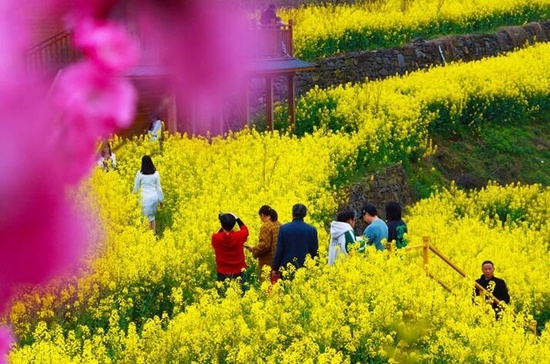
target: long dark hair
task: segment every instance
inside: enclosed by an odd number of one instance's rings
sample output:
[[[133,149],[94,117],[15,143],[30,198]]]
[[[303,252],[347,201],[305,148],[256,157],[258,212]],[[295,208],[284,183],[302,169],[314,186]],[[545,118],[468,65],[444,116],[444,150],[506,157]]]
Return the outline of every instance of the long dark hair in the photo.
[[[150,175],[155,173],[156,169],[150,156],[145,154],[142,158],[141,169],[141,173],[145,175]]]
[[[112,152],[111,148],[110,143],[108,140],[104,140],[106,141],[101,142],[100,147],[100,154],[103,158],[105,156],[104,151],[106,149],[108,149],[108,153],[109,157],[112,156]]]
[[[278,219],[278,215],[276,211],[269,206],[268,205],[264,205],[260,208],[259,213],[260,214],[270,216],[271,220],[271,221],[276,222]]]
[[[392,202],[388,202],[386,206],[385,205],[386,219],[389,221],[396,221],[401,220],[402,216],[402,209],[398,202],[392,201],[390,201]]]

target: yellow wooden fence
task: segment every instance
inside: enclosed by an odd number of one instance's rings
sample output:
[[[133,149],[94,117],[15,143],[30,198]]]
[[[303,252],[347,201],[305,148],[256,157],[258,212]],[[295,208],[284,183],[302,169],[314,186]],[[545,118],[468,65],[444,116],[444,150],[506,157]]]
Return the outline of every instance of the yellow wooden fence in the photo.
[[[430,238],[427,236],[423,236],[422,239],[423,243],[418,245],[410,246],[403,248],[404,251],[422,250],[424,269],[427,275],[438,282],[441,286],[451,293],[453,293],[452,289],[447,284],[436,277],[429,271],[429,263],[430,251],[433,253],[448,265],[455,271],[464,278],[468,278],[467,274],[434,246],[430,242]],[[488,291],[476,281],[472,279],[475,287],[480,293],[482,302],[485,302],[485,298],[488,296],[494,302],[500,305],[501,301]],[[536,335],[537,333],[536,328],[537,324],[536,320],[533,320],[525,325]],[[387,247],[390,251],[394,250],[394,246],[388,242]]]

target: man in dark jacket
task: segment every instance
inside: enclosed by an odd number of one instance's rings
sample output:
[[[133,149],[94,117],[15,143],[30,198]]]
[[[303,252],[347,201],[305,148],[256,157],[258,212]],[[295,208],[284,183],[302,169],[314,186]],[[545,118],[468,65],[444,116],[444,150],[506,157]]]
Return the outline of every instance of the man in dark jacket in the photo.
[[[482,264],[482,270],[483,274],[476,282],[484,288],[500,301],[509,304],[510,298],[506,284],[504,280],[494,277],[494,265],[492,261],[484,261]],[[489,295],[486,295],[486,302],[491,304],[496,313],[497,317],[502,309],[502,306],[493,301]],[[480,289],[476,288],[476,295],[480,295]]]
[[[276,6],[272,2],[264,12],[262,12],[260,19],[260,24],[265,25],[275,24],[277,18],[276,11]]]
[[[295,204],[292,209],[293,221],[283,225],[280,228],[277,241],[277,247],[272,266],[272,275],[278,275],[281,267],[285,268],[288,263],[293,265],[297,268],[303,267],[306,257],[308,254],[313,258],[318,255],[318,241],[317,230],[312,226],[304,222],[304,218],[307,214],[307,208],[302,204]]]

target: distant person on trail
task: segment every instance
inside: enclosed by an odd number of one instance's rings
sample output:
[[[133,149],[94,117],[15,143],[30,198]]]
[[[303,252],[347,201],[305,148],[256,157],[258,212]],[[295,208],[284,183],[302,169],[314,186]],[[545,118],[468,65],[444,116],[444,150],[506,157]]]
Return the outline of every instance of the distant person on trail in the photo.
[[[276,8],[275,4],[271,3],[266,10],[263,11],[259,20],[260,24],[264,25],[268,25],[275,24],[277,20],[276,9]]]
[[[149,140],[151,141],[155,141],[160,140],[160,139],[162,135],[162,122],[159,116],[155,116],[152,121],[148,130]]]
[[[142,156],[141,169],[136,173],[133,190],[133,194],[141,190],[141,200],[143,215],[147,217],[151,228],[156,235],[156,225],[155,216],[157,211],[158,205],[163,206],[164,197],[160,182],[160,177],[159,173],[156,169],[150,156],[146,155]]]
[[[484,288],[500,301],[509,304],[510,302],[510,298],[505,281],[494,276],[494,265],[492,261],[487,260],[482,263],[482,270],[483,274],[481,276],[476,282]],[[486,304],[491,304],[498,319],[504,307],[493,301],[488,294],[485,298]],[[476,296],[480,296],[480,289],[476,287],[475,292]]]
[[[271,267],[277,246],[277,240],[281,224],[278,220],[278,214],[274,209],[267,205],[263,205],[259,211],[260,218],[263,223],[259,235],[259,242],[256,246],[244,245],[244,247],[252,253],[254,258],[258,258],[258,265],[260,277],[260,281],[264,281],[262,274],[264,265],[265,266]]]
[[[361,211],[362,217],[365,222],[369,224],[364,231],[363,235],[367,245],[375,245],[376,249],[381,251],[386,249],[384,242],[388,240],[388,228],[386,224],[383,220],[378,217],[377,209],[374,205],[368,204],[363,207]]]
[[[355,213],[349,210],[338,213],[336,221],[332,221],[330,228],[330,242],[328,256],[328,264],[332,266],[338,259],[347,257],[349,253],[349,247],[357,242],[354,231],[355,221]]]
[[[248,237],[249,233],[248,229],[241,219],[232,213],[225,213],[217,215],[221,225],[221,229],[216,233],[212,235],[211,243],[215,253],[217,276],[217,281],[224,282],[226,279],[233,280],[241,277],[241,284],[245,282],[247,278],[245,271],[247,267],[245,260],[244,249],[243,247]],[[239,227],[239,231],[232,230],[236,223]]]
[[[388,242],[395,242],[398,249],[405,247],[407,245],[407,241],[405,235],[408,232],[406,223],[402,219],[402,209],[400,205],[396,201],[392,201],[387,203],[385,207],[386,219],[386,223],[388,227]]]
[[[111,150],[109,141],[105,141],[101,143],[100,154],[97,163],[98,166],[103,168],[104,172],[108,172],[116,169],[116,158],[115,154]]]
[[[316,228],[304,222],[304,219],[307,214],[307,209],[305,205],[301,204],[295,204],[292,209],[293,221],[281,226],[278,234],[277,247],[272,266],[272,278],[279,276],[279,268],[286,268],[287,264],[293,264],[297,269],[303,267],[307,254],[313,258],[318,256],[318,237]]]

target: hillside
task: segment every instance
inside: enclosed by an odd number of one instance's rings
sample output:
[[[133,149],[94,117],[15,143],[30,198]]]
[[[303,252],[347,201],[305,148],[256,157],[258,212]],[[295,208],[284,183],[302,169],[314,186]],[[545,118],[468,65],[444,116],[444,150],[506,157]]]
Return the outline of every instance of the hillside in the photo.
[[[508,183],[519,182],[527,184],[539,183],[546,186],[550,185],[550,123],[546,120],[539,119],[527,124],[520,124],[512,126],[501,126],[497,128],[488,128],[479,133],[475,133],[458,136],[451,138],[445,135],[434,135],[434,142],[437,146],[437,151],[433,157],[427,159],[426,163],[434,167],[439,171],[446,181],[456,181],[458,186],[466,188],[476,188],[483,187],[487,181],[495,181],[503,185]]]
[[[420,198],[429,196],[431,192],[442,187],[448,188],[453,181],[460,188],[467,189],[478,189],[486,186],[490,180],[502,185],[514,183],[550,185],[550,124],[547,120],[540,118],[529,123],[523,124],[494,126],[485,128],[480,132],[472,131],[454,135],[435,133],[430,135],[436,148],[435,154],[423,159],[406,163],[408,175],[414,191],[414,195]]]
[[[455,62],[380,79],[311,87],[296,102],[296,124],[290,129],[285,106],[276,105],[276,131],[247,128],[219,136],[195,136],[166,132],[155,141],[143,135],[126,139],[114,135],[109,141],[116,155],[107,166],[77,169],[86,176],[57,190],[48,172],[63,172],[72,165],[52,162],[52,157],[24,163],[25,153],[5,165],[18,172],[3,185],[20,185],[5,211],[4,220],[16,215],[21,238],[13,242],[4,258],[9,262],[15,250],[21,258],[10,267],[23,275],[35,270],[28,253],[53,261],[65,254],[64,235],[80,227],[70,225],[72,215],[81,217],[83,236],[72,234],[80,252],[78,266],[41,283],[14,286],[5,314],[0,316],[0,364],[55,363],[237,363],[279,364],[426,363],[545,363],[550,354],[550,169],[550,43],[540,43],[474,62]],[[317,57],[344,52],[337,44],[351,44],[365,37],[362,32],[378,21],[375,33],[387,47],[429,26],[428,36],[450,24],[448,32],[492,27],[492,20],[523,22],[550,9],[550,0],[405,0],[349,1],[370,9],[322,7],[323,23],[330,27],[317,34],[312,20],[309,35],[303,32],[302,53]],[[392,243],[375,247],[368,234],[338,247],[334,264],[327,264],[336,244],[330,228],[353,183],[371,180],[381,170],[391,175],[387,184],[366,184],[372,190],[387,190],[393,178],[410,182],[418,198],[405,206],[406,246],[399,249]],[[280,268],[277,282],[270,281],[271,266],[259,271],[257,258],[243,244],[257,246],[265,242],[266,215],[259,214],[260,206],[269,205],[270,218],[285,224],[297,218],[295,204],[307,205],[307,257],[303,235],[282,244],[289,230],[270,230],[269,252],[290,253],[289,264]],[[490,300],[495,285],[488,285],[488,297],[476,294],[475,283],[486,260],[493,261],[497,277],[504,280],[510,295],[496,314]],[[81,107],[92,113],[112,95],[85,91]],[[69,208],[49,214],[52,190],[71,200]],[[355,207],[344,225],[346,233],[366,220]],[[223,222],[225,212],[237,217],[239,241],[231,239],[237,234]],[[126,109],[115,102],[100,107],[109,114]],[[26,190],[27,168],[35,172],[30,196]],[[403,8],[411,4],[409,22],[402,28]],[[33,213],[19,211],[20,194]],[[225,263],[215,237],[224,237]],[[390,191],[398,199],[410,186],[405,187]],[[211,25],[213,7],[201,23]],[[66,134],[76,147],[81,138]],[[421,4],[432,4],[427,18]],[[353,28],[354,19],[364,20],[362,27]],[[278,271],[277,258],[269,257],[274,270]],[[45,235],[51,246],[42,244],[39,235]],[[333,22],[345,30],[330,31]],[[138,183],[149,175],[150,186]],[[28,124],[15,123],[17,133]],[[30,250],[18,241],[34,243]]]

